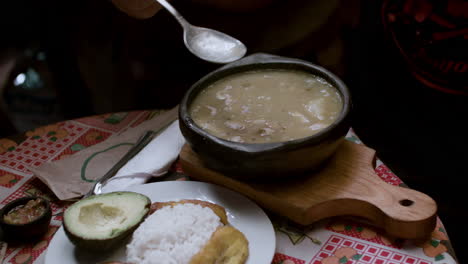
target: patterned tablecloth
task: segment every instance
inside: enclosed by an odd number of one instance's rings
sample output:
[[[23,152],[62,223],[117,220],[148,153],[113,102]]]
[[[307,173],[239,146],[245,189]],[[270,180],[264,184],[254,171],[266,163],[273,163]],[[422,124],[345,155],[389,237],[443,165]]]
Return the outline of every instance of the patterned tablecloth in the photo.
[[[156,112],[150,111],[138,111],[134,112],[108,114],[67,121],[39,128],[13,137],[0,139],[0,207],[17,198],[30,195],[39,195],[51,200],[53,215],[49,230],[42,240],[33,244],[11,245],[1,244],[0,253],[5,255],[3,263],[44,263],[44,256],[50,241],[61,224],[64,210],[69,204],[58,200],[45,185],[30,172],[26,167],[39,167],[43,163],[62,159],[70,155],[79,155],[80,150],[106,140],[110,136],[124,129],[137,126],[143,121],[153,117]],[[276,216],[270,215],[276,231],[276,252],[272,264],[342,264],[361,263],[384,264],[445,264],[456,263],[455,256],[445,229],[440,220],[432,234],[432,238],[426,241],[405,241],[390,237],[372,227],[349,218],[337,218],[327,219],[305,228],[294,226],[286,220]],[[389,184],[402,185],[402,181],[378,160],[376,170],[377,175]],[[357,143],[361,143],[351,129],[346,138]]]

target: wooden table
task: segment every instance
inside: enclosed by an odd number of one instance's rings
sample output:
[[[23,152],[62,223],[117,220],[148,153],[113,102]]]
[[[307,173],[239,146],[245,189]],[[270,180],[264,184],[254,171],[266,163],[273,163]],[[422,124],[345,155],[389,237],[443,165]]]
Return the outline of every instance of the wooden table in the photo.
[[[145,120],[154,117],[155,111],[136,111],[135,112],[117,113],[95,116],[66,121],[39,128],[16,136],[0,139],[0,201],[1,206],[17,198],[30,195],[39,195],[51,200],[53,215],[49,231],[40,242],[32,244],[8,245],[3,263],[44,263],[44,256],[50,241],[62,222],[62,214],[69,203],[58,200],[55,196],[28,168],[36,168],[45,163],[63,159],[71,155],[78,155],[81,150],[105,140],[110,136],[124,129],[137,126]],[[270,215],[276,231],[276,252],[272,264],[321,264],[337,263],[408,264],[457,263],[448,237],[440,218],[430,240],[425,241],[410,241],[393,238],[373,227],[349,218],[332,218],[324,220],[307,227],[299,227],[278,216]],[[390,185],[404,185],[400,179],[395,175],[379,160],[375,169],[378,176]],[[362,144],[351,129],[347,136],[348,140]]]

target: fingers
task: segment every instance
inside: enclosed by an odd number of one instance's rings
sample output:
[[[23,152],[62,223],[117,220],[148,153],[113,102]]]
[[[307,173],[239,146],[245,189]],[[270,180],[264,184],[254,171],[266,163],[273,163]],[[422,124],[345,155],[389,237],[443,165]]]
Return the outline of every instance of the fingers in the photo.
[[[152,0],[131,0],[133,1],[125,0],[112,0],[112,3],[120,10],[130,16],[136,18],[141,19],[145,19],[151,17],[155,14],[162,8],[156,1]]]

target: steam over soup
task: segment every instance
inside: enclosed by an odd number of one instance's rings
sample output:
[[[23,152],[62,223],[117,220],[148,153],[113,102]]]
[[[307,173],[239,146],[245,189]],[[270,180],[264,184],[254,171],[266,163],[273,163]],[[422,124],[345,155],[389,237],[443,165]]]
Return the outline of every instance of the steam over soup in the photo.
[[[199,93],[192,103],[189,110],[192,118],[197,125],[213,135],[230,141],[250,143],[263,143],[289,141],[314,135],[334,122],[342,111],[342,99],[338,90],[324,79],[309,73],[300,71],[276,70],[272,69],[239,73],[222,79],[212,84]]]

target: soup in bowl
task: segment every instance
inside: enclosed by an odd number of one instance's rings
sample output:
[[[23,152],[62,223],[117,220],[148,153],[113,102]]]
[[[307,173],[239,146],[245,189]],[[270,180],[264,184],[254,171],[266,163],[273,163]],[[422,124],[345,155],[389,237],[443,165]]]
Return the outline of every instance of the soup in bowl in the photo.
[[[182,100],[179,110],[180,127],[184,137],[206,166],[229,176],[245,179],[288,176],[300,174],[316,169],[332,155],[349,129],[350,94],[347,88],[339,78],[323,68],[307,61],[265,54],[254,54],[236,62],[224,66],[206,76],[193,85]]]

